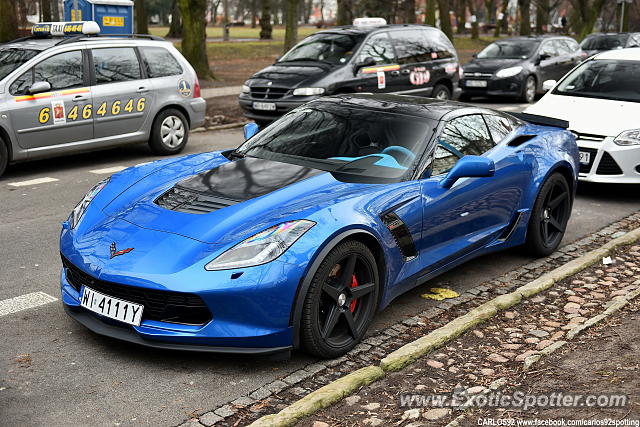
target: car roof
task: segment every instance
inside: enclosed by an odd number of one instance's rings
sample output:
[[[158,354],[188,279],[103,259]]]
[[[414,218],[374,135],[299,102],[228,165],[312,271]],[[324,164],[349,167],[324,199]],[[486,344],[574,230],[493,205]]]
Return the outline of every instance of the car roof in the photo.
[[[388,25],[374,26],[359,26],[349,25],[336,27],[314,33],[314,34],[333,33],[339,33],[351,35],[363,35],[371,33],[375,31],[383,30],[407,28],[432,29],[436,29],[433,26],[416,24],[386,24]]]
[[[476,112],[490,112],[490,110],[479,108],[462,103],[454,101],[423,97],[406,95],[384,94],[363,93],[361,94],[346,94],[322,97],[311,103],[337,103],[356,108],[370,108],[378,110],[387,110],[392,113],[397,113],[405,115],[420,116],[438,121],[444,116],[452,112],[463,110],[467,110],[469,114]]]
[[[592,58],[596,60],[601,59],[624,60],[640,61],[640,47],[634,47],[632,48],[617,49],[603,52],[598,54]]]
[[[52,48],[56,46],[67,45],[78,42],[88,42],[100,44],[110,44],[115,41],[119,42],[126,41],[137,42],[135,41],[158,42],[168,42],[160,37],[148,35],[99,36],[82,36],[52,37],[26,37],[9,42],[0,46],[0,48],[32,49],[42,51]]]

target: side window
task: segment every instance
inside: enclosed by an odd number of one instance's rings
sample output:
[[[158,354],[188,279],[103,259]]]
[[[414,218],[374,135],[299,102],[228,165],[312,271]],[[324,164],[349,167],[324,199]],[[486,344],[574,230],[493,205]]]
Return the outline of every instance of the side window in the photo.
[[[639,47],[640,45],[640,34],[635,34],[630,38],[629,47]]]
[[[580,45],[575,41],[570,39],[566,39],[565,42],[566,43],[567,43],[571,52],[577,52],[579,49],[580,51]]]
[[[42,61],[34,66],[34,82],[44,81],[50,83],[52,90],[59,90],[82,86],[84,85],[83,72],[83,59],[81,50],[66,52],[52,56]]]
[[[382,33],[374,35],[368,40],[365,43],[359,55],[359,62],[368,57],[372,57],[376,61],[376,65],[378,65],[394,63],[396,60],[392,44],[390,39],[386,33]]]
[[[542,46],[540,50],[540,54],[545,54],[551,57],[553,57],[557,56],[557,53],[555,48],[551,41],[546,41]]]
[[[503,140],[510,132],[517,128],[517,124],[505,117],[489,114],[483,115],[490,131],[493,140],[496,144]]]
[[[433,39],[435,43],[435,50],[439,59],[444,58],[452,58],[456,56],[456,52],[451,42],[444,33],[438,30],[435,30],[423,30],[425,38]]]
[[[472,115],[464,116],[453,119],[446,124],[440,136],[432,165],[432,175],[438,175],[447,171],[456,163],[458,159],[468,155],[481,155],[492,148],[494,146],[488,129],[481,114],[474,114]]]
[[[566,40],[554,40],[554,44],[558,53],[558,55],[567,55],[572,53],[572,50]]]
[[[167,49],[160,47],[142,47],[140,48],[148,76],[151,78],[179,75],[183,72],[182,68],[175,58]]]
[[[141,74],[140,65],[136,54],[134,48],[106,48],[102,49],[93,49],[92,52],[96,78],[96,83],[101,84],[137,80],[141,78]]]
[[[397,56],[398,64],[411,64],[427,62],[433,59],[432,52],[435,52],[435,48],[429,47],[428,44],[428,40],[425,36],[424,32],[416,30],[391,31],[391,35]]]
[[[30,69],[23,74],[14,81],[10,87],[9,91],[11,95],[17,96],[22,95],[27,95],[29,89],[33,83],[33,69]]]

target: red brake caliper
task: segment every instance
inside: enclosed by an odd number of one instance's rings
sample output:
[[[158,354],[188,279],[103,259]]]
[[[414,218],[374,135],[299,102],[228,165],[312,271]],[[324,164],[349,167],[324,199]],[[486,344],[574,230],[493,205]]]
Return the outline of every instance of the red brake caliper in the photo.
[[[350,304],[349,310],[353,313],[357,304],[357,300],[354,299]],[[351,287],[357,287],[358,285],[358,283],[355,275],[356,274],[352,275],[352,280]]]

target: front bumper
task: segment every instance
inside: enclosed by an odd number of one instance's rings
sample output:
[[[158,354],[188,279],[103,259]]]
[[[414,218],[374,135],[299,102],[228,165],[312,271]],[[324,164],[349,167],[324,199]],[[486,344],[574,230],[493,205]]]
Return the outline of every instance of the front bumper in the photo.
[[[490,78],[482,77],[473,78],[472,76],[461,79],[459,84],[463,94],[469,96],[495,96],[516,97],[521,95],[522,93],[524,81],[521,75],[507,78],[496,78],[495,76]],[[487,86],[482,88],[476,87],[467,87],[467,80],[478,80],[487,82]]]
[[[191,129],[194,129],[204,125],[205,121],[206,109],[206,101],[202,98],[195,98],[190,101],[189,104],[190,125]]]
[[[631,184],[640,184],[640,146],[620,146],[614,143],[612,137],[607,137],[600,141],[579,139],[577,141],[580,151],[588,152],[590,157],[588,164],[580,164],[579,180],[585,182],[608,183]]]

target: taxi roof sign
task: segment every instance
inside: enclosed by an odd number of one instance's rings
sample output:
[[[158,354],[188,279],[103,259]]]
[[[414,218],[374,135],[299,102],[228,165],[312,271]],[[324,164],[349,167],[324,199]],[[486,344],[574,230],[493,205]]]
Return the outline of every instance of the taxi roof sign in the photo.
[[[387,25],[386,19],[378,17],[364,17],[362,18],[356,18],[353,22],[353,26],[360,27],[374,27]]]
[[[62,36],[85,35],[96,35],[100,33],[100,26],[94,21],[84,21],[80,22],[46,22],[33,25],[32,30],[32,35],[36,37]]]

